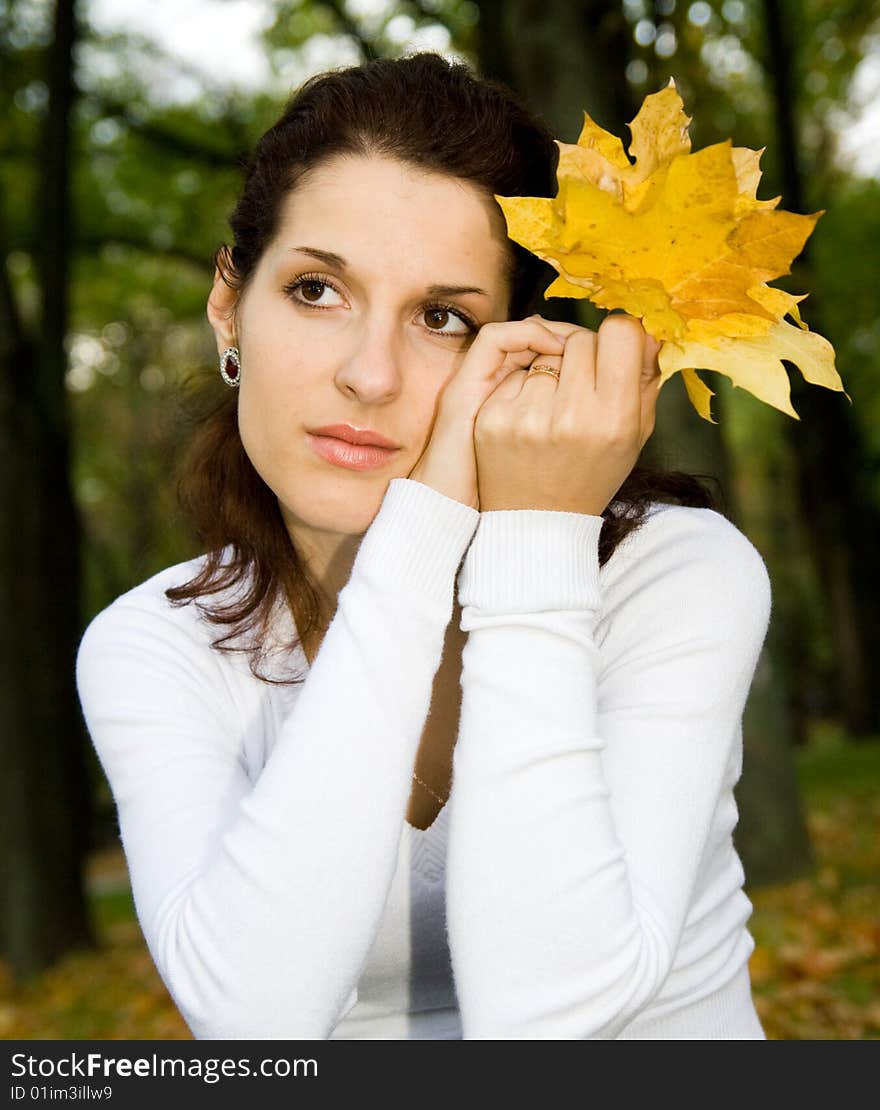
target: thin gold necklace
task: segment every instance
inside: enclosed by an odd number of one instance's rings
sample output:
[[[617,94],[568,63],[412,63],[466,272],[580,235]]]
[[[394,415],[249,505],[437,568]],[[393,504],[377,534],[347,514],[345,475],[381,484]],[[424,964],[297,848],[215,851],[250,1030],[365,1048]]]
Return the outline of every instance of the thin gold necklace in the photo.
[[[434,790],[417,775],[413,772],[413,779],[429,792],[442,805],[446,803],[448,799],[448,793],[446,797],[441,797],[433,791]]]

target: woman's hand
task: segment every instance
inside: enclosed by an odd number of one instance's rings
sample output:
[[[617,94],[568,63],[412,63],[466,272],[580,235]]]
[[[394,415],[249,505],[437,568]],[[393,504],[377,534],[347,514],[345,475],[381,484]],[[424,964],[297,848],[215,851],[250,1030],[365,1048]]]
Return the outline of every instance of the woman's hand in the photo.
[[[570,330],[562,356],[539,355],[533,363],[561,369],[558,385],[552,375],[520,369],[507,375],[480,408],[474,427],[480,511],[507,509],[546,509],[600,516],[630,473],[654,427],[660,377],[657,362],[658,345],[634,318],[616,314],[605,319],[596,333],[583,327]],[[561,325],[549,320],[546,325],[555,331]]]
[[[457,370],[441,391],[429,441],[408,477],[430,486],[447,496],[479,510],[476,461],[474,447],[474,421],[481,407],[499,383],[514,371],[528,367],[536,357],[561,356],[573,325],[565,323],[550,324],[535,315],[524,320],[491,322],[483,325]]]

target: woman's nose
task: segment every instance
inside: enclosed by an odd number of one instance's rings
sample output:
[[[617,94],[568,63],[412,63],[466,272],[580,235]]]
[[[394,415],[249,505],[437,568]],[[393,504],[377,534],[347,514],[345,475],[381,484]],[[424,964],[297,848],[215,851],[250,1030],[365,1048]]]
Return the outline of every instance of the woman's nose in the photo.
[[[370,329],[364,328],[356,338],[351,349],[343,360],[334,377],[340,389],[354,394],[364,403],[381,403],[391,399],[399,393],[402,381],[401,354],[388,327]]]

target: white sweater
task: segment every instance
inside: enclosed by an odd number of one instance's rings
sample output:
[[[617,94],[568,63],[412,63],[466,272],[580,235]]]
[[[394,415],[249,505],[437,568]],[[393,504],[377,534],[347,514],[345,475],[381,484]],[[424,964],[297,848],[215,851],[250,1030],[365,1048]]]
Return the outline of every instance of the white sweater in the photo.
[[[362,541],[332,622],[310,669],[301,648],[290,656],[279,647],[295,631],[288,609],[279,607],[273,633],[278,677],[307,668],[302,686],[273,687],[252,677],[245,654],[219,654],[209,644],[223,629],[204,620],[193,605],[174,608],[162,591],[191,577],[203,557],[168,568],[116,599],[91,622],[78,649],[77,682],[86,723],[114,795],[139,920],[154,961],[196,1038],[367,1039],[764,1039],[751,997],[747,962],[755,944],[746,926],[752,908],[731,834],[738,816],[732,790],[742,770],[742,713],[768,624],[772,599],[766,567],[756,549],[725,517],[711,510],[654,504],[647,519],[599,569],[600,517],[547,510],[477,511],[412,479],[396,478]],[[457,586],[466,640],[462,664],[462,708],[450,799],[429,830],[415,830],[405,819],[415,760]]]

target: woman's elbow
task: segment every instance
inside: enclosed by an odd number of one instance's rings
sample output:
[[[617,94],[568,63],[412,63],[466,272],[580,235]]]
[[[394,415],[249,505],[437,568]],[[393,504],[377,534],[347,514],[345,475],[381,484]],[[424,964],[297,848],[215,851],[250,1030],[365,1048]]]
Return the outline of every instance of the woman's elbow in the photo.
[[[648,917],[640,915],[626,934],[618,933],[600,954],[592,944],[585,946],[585,962],[581,968],[574,968],[549,988],[536,981],[522,983],[517,996],[510,992],[495,1004],[461,1005],[464,1039],[614,1039],[657,995],[671,970],[673,954],[667,940]]]

